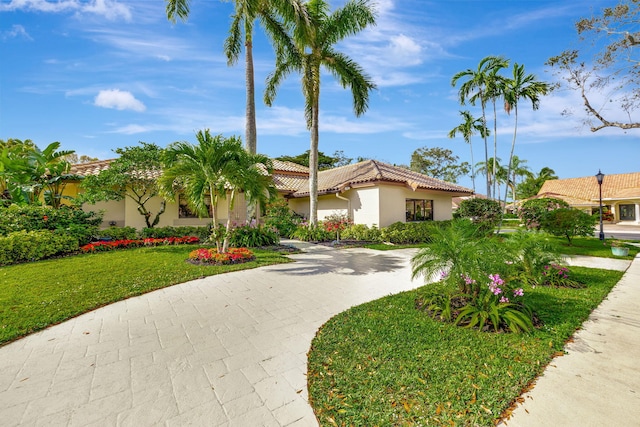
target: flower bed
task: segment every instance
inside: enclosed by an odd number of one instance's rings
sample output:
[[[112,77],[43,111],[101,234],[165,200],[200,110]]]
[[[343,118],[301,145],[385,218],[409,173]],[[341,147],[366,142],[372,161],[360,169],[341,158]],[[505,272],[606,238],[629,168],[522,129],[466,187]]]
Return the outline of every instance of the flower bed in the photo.
[[[228,252],[220,253],[214,248],[210,249],[204,248],[194,250],[190,253],[187,261],[194,264],[205,265],[222,265],[237,264],[255,260],[255,256],[252,251],[246,248],[229,248]]]
[[[93,242],[83,246],[80,248],[82,252],[89,253],[99,252],[120,249],[133,248],[143,246],[175,245],[182,244],[192,244],[199,243],[200,239],[194,236],[187,236],[185,237],[153,238],[139,239],[129,239],[110,241],[105,241]]]

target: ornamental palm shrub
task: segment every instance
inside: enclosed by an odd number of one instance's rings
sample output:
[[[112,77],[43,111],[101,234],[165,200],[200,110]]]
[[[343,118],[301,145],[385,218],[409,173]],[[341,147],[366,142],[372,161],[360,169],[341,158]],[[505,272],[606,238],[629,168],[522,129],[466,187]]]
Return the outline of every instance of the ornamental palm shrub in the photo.
[[[520,230],[511,234],[505,239],[504,243],[514,258],[511,262],[514,270],[511,276],[530,285],[539,285],[543,280],[543,273],[548,265],[558,263],[561,257],[560,252],[560,248],[554,240],[550,239],[548,233]]]
[[[496,239],[485,238],[484,233],[481,226],[467,219],[456,219],[446,226],[440,226],[434,223],[429,224],[430,245],[420,250],[412,259],[413,278],[423,276],[428,280],[440,277],[446,281],[457,286],[460,292],[466,294],[477,295],[479,289],[475,282],[465,281],[464,277],[470,277],[475,280],[486,276],[489,272],[503,273],[505,269],[505,260],[510,258],[503,245],[499,245]]]
[[[502,278],[512,278],[518,253],[511,252],[510,247],[496,237],[486,237],[482,226],[465,219],[453,220],[447,227],[433,225],[431,231],[431,242],[428,247],[421,249],[412,259],[413,278],[422,275],[428,280],[440,280],[458,288],[458,293],[445,298],[437,298],[427,305],[434,316],[446,320],[453,320],[457,324],[489,331],[497,331],[501,330],[517,332],[528,331],[533,327],[532,313],[521,298],[525,294],[518,280],[506,280]]]

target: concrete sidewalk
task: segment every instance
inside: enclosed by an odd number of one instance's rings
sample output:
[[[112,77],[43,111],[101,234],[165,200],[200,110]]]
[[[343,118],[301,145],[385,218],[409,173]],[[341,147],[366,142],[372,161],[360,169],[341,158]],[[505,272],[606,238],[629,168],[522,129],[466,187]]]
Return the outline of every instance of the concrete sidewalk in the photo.
[[[621,280],[575,335],[573,341],[566,346],[566,355],[554,359],[537,381],[534,388],[523,396],[526,400],[512,413],[512,418],[502,424],[511,427],[571,426],[579,427],[640,426],[640,254],[634,260]]]
[[[306,370],[308,350],[318,328],[333,316],[354,305],[420,286],[422,281],[412,282],[409,261],[413,250],[382,252],[363,249],[336,250],[309,244],[307,253],[292,256],[297,262],[213,276],[170,287],[106,306],[24,338],[0,348],[0,425],[99,426],[317,426],[314,414],[307,401]]]

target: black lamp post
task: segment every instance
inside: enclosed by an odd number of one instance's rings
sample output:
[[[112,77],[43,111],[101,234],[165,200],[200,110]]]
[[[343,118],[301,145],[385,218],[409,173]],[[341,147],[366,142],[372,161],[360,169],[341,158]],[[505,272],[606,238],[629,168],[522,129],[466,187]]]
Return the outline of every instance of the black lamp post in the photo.
[[[599,185],[599,220],[600,226],[599,239],[603,242],[605,238],[603,230],[603,217],[602,194],[602,186],[604,175],[599,169],[598,175],[597,173],[596,175],[597,181]]]

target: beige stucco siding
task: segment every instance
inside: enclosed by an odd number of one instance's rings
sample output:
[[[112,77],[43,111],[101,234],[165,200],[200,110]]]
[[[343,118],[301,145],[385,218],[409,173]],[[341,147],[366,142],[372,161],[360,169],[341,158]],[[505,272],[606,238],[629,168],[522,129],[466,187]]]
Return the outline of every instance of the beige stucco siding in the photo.
[[[378,187],[365,187],[363,188],[352,189],[344,194],[351,200],[352,220],[357,224],[364,224],[370,227],[374,225],[376,226],[380,226],[380,192]]]

